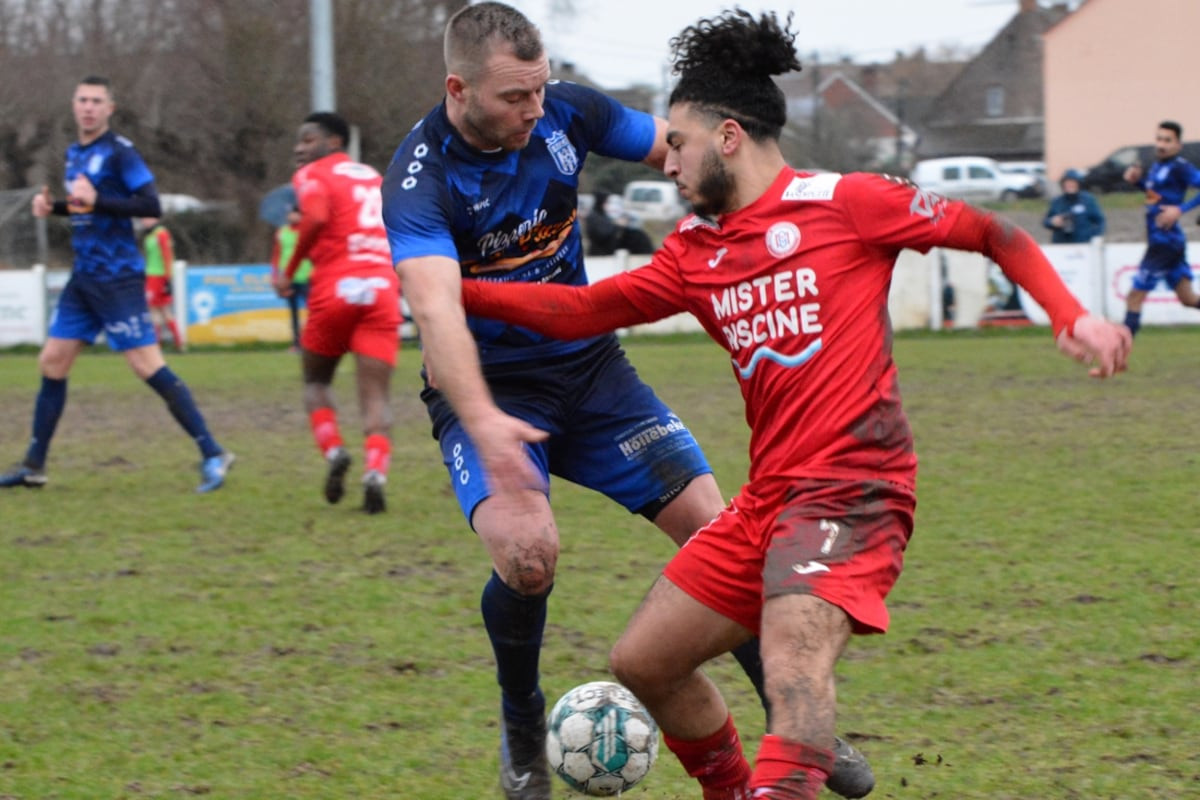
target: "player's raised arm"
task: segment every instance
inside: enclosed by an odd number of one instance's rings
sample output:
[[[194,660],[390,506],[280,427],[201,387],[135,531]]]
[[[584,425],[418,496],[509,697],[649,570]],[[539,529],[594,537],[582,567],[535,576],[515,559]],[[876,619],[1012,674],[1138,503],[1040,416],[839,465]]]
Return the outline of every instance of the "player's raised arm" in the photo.
[[[988,213],[966,205],[943,244],[948,247],[979,252],[995,261],[1009,278],[1026,290],[1049,313],[1059,350],[1076,360],[1093,365],[1090,374],[1101,379],[1126,370],[1132,340],[1129,329],[1088,313],[1064,284],[1035,241],[1024,231]]]
[[[642,162],[660,171],[664,168],[668,146],[666,141],[667,121],[659,117],[655,117],[655,134],[654,143],[650,152]]]

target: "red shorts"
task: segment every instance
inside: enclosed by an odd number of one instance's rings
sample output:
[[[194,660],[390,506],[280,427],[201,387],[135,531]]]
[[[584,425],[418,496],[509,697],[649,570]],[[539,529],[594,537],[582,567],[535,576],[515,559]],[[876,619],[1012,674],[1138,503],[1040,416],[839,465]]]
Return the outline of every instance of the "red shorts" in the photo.
[[[170,286],[168,278],[164,276],[145,276],[145,292],[147,305],[151,307],[162,307],[171,305],[172,300],[170,292]]]
[[[342,274],[329,281],[312,282],[308,299],[308,315],[301,336],[301,346],[306,350],[329,357],[339,357],[349,352],[375,358],[394,367],[400,342],[399,331],[402,321],[400,309],[398,276],[391,270],[369,270],[362,275]]]
[[[900,574],[905,549],[912,532],[915,495],[903,486],[883,481],[775,480],[751,484],[711,523],[697,532],[665,567],[665,576],[698,601],[758,634],[764,599],[785,594],[813,594],[844,610],[851,619],[855,633],[883,633],[890,622],[884,601]]]

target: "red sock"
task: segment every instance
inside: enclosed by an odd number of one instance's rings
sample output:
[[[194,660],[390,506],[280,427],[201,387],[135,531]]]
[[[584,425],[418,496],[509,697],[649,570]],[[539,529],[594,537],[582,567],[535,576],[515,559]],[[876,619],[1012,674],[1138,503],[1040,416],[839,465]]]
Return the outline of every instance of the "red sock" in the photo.
[[[751,784],[756,800],[815,800],[833,768],[835,762],[834,751],[768,734],[763,737],[757,757]]]
[[[312,432],[318,448],[324,457],[331,449],[343,446],[343,441],[338,426],[336,412],[332,407],[321,407],[312,412],[309,419]]]
[[[380,434],[373,434],[366,437],[365,448],[365,470],[378,472],[383,475],[387,475],[390,463],[390,441],[387,436]]]
[[[698,780],[702,788],[704,800],[750,800],[750,767],[745,757],[731,715],[717,732],[701,740],[683,740],[664,734],[664,740],[667,746],[676,756],[687,773]]]

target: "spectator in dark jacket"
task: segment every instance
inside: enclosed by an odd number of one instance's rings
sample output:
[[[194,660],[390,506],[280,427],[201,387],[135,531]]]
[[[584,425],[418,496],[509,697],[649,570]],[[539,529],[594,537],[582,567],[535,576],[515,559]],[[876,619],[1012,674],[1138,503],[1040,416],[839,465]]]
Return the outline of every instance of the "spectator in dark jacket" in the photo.
[[[1106,223],[1104,213],[1093,195],[1081,189],[1082,173],[1069,168],[1060,179],[1061,194],[1052,200],[1043,221],[1044,226],[1053,231],[1052,243],[1077,243],[1086,242],[1105,233]]]
[[[620,245],[622,229],[615,220],[608,216],[605,206],[610,195],[603,192],[596,192],[594,203],[591,210],[585,219],[584,224],[588,244],[586,254],[590,256],[605,256],[614,254]]]
[[[603,256],[612,255],[618,250],[625,250],[632,254],[652,254],[655,248],[648,234],[641,228],[636,220],[620,209],[621,197],[597,191],[592,209],[585,219],[584,224],[588,241],[587,256]]]

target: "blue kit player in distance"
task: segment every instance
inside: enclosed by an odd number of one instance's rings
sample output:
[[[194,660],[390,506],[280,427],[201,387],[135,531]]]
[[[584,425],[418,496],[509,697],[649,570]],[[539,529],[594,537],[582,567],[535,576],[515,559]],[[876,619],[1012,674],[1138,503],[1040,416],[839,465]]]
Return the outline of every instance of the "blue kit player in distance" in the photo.
[[[1156,132],[1155,143],[1156,162],[1145,173],[1140,165],[1131,165],[1125,172],[1124,179],[1146,192],[1147,248],[1126,300],[1125,323],[1135,335],[1141,325],[1141,311],[1146,295],[1164,279],[1185,306],[1200,308],[1200,297],[1193,284],[1193,273],[1186,257],[1187,239],[1178,222],[1181,216],[1200,205],[1200,192],[1185,202],[1189,187],[1200,187],[1200,169],[1180,156],[1182,148],[1182,128],[1179,123],[1167,120],[1160,123]]]
[[[577,197],[580,171],[589,152],[662,167],[666,155],[665,122],[577,84],[553,82],[538,29],[519,12],[501,3],[485,2],[462,9],[446,25],[446,100],[416,125],[395,153],[383,183],[384,215],[392,255],[422,339],[426,384],[422,394],[462,511],[488,551],[494,570],[482,593],[482,617],[493,648],[502,695],[501,784],[509,800],[550,800],[551,786],[545,755],[545,698],[539,683],[539,657],[559,549],[559,534],[548,496],[550,473],[595,490],[651,520],[679,545],[721,512],[725,504],[704,455],[684,423],[641,381],[612,334],[571,342],[551,339],[518,326],[467,316],[460,301],[463,277],[508,282],[586,284]],[[839,740],[843,763],[859,777],[852,797],[869,792],[874,780],[862,755]],[[761,693],[761,663],[754,642],[737,656]]]
[[[32,199],[34,216],[65,215],[70,217],[74,258],[73,269],[51,319],[48,338],[38,357],[42,378],[34,409],[31,440],[22,463],[0,476],[0,487],[40,488],[48,482],[45,467],[50,442],[66,404],[68,375],[77,356],[103,331],[109,347],[124,356],[132,371],[162,397],[172,415],[198,446],[201,454],[199,493],[209,492],[222,486],[233,456],[214,440],[185,383],[166,365],[149,312],[144,289],[144,261],[131,225],[134,217],[161,217],[160,204],[152,174],[130,141],[110,131],[109,122],[115,106],[108,79],[91,75],[76,87],[72,103],[79,139],[67,149],[64,180],[68,198],[54,201],[47,186]]]

